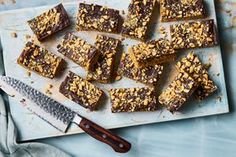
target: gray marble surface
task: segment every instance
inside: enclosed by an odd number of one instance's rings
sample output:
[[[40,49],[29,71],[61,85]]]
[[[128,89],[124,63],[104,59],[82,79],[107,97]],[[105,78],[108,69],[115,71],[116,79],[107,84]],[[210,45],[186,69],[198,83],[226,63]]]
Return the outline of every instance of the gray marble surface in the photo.
[[[236,3],[234,0],[218,0],[216,3],[219,28],[219,36],[221,43],[228,94],[230,105],[230,114],[200,118],[171,122],[132,127],[114,130],[115,132],[131,141],[133,144],[133,148],[129,153],[121,155],[119,154],[115,154],[112,150],[104,148],[104,145],[103,145],[84,134],[70,136],[45,139],[38,141],[50,144],[62,149],[63,150],[74,156],[99,157],[101,156],[106,157],[114,156],[141,157],[174,157],[219,157],[233,157],[236,153],[236,115],[235,111],[236,101],[236,86],[234,82],[236,78]],[[6,0],[4,5],[2,4],[4,0],[0,0],[0,11],[36,6],[58,3],[58,0],[52,0],[48,1],[44,0],[18,0],[15,2],[10,0]]]

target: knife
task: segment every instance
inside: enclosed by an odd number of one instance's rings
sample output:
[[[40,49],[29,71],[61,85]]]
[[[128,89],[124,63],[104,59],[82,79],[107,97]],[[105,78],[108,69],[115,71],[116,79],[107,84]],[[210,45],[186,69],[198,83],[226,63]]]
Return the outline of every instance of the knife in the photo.
[[[63,105],[51,98],[35,89],[24,83],[14,78],[6,76],[0,76],[0,88],[4,91],[10,96],[14,97],[19,100],[21,104],[29,110],[34,113],[42,119],[62,132],[66,133],[68,126],[72,123],[74,123],[88,134],[94,138],[98,140],[111,146],[116,152],[123,153],[127,152],[131,149],[131,144],[127,141],[100,126],[80,115],[74,111]],[[26,103],[30,101],[33,103]]]

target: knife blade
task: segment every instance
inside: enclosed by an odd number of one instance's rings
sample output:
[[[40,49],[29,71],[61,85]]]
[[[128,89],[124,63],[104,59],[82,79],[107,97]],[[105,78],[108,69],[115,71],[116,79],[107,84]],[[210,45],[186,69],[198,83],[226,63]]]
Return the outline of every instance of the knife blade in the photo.
[[[74,123],[91,136],[96,139],[111,146],[116,152],[124,153],[129,151],[131,147],[130,143],[124,139],[112,133],[111,131],[107,130],[91,121],[80,115],[74,111],[51,98],[37,90],[26,84],[14,78],[6,76],[0,76],[0,88],[8,94],[8,95],[13,96],[20,101],[21,104],[29,110],[54,127],[62,132],[67,132],[68,126],[72,123]],[[30,101],[33,103],[26,103]]]

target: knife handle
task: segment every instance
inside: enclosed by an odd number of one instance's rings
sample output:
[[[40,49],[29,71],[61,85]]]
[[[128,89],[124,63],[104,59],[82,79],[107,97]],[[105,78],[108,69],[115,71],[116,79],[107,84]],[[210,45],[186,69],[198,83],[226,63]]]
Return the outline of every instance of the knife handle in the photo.
[[[129,151],[131,147],[131,145],[129,142],[114,134],[110,131],[106,129],[83,117],[82,118],[82,119],[78,125],[78,126],[88,134],[94,138],[98,140],[111,146],[114,150],[115,151],[121,153],[125,153]]]

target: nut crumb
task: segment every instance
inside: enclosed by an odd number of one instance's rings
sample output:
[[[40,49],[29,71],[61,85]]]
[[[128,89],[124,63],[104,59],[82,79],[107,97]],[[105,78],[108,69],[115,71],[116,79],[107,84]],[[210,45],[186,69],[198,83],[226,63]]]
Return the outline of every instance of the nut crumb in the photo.
[[[31,72],[29,71],[26,72],[26,73],[29,78],[31,76]]]
[[[220,76],[220,73],[215,74],[218,76]]]
[[[221,96],[217,96],[216,98],[220,103],[222,101],[222,97]]]
[[[204,64],[205,69],[207,69],[207,70],[211,67],[211,63],[206,63],[208,64]]]
[[[46,89],[45,93],[48,95],[52,95],[52,92],[48,89]]]
[[[26,34],[25,37],[25,39],[30,39],[32,37],[30,35]]]
[[[125,15],[125,11],[123,10],[120,12],[124,15]]]
[[[48,88],[50,89],[54,87],[53,86],[52,84],[48,84]]]
[[[11,37],[16,38],[17,38],[17,33],[16,32],[12,32],[11,35]]]
[[[32,84],[35,82],[33,81],[29,82]]]

